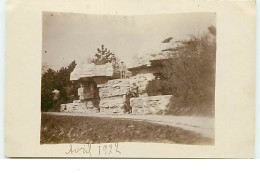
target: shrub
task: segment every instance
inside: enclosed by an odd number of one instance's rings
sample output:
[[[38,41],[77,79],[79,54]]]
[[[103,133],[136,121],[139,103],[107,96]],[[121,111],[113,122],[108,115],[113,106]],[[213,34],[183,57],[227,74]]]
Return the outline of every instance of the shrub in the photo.
[[[189,114],[212,116],[214,115],[215,91],[215,74],[216,56],[216,52],[215,31],[213,27],[209,27],[210,32],[201,36],[193,36],[187,41],[182,41],[182,46],[177,47],[177,53],[174,51],[168,53],[169,58],[163,62],[163,67],[160,71],[165,79],[160,85],[156,84],[156,82],[151,82],[148,90],[152,95],[165,90],[174,96],[169,106],[170,110],[168,113],[176,115]]]
[[[76,65],[75,61],[73,61],[70,65],[66,67],[62,67],[60,70],[56,71],[49,69],[42,74],[41,87],[41,110],[44,111],[58,111],[60,108],[60,104],[66,103],[71,100],[73,100],[74,99],[70,97],[76,97],[77,89],[77,88],[72,86],[76,84],[73,84],[70,80],[70,73],[72,72]],[[60,91],[60,93],[58,99],[54,99],[54,94],[51,92],[56,89]]]
[[[149,81],[146,88],[146,92],[148,95],[149,96],[164,95],[172,94],[170,92],[170,87],[168,86],[168,82],[165,80],[152,80],[150,81]]]

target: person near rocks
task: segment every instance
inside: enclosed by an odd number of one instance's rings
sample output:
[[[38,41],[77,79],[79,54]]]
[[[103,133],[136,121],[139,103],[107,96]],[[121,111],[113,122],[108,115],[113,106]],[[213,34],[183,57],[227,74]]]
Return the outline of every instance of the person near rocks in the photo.
[[[128,89],[125,96],[125,103],[124,108],[125,106],[125,112],[130,114],[131,112],[132,114],[132,108],[130,104],[130,100],[132,97],[133,96],[129,88]]]
[[[124,63],[125,62],[121,62],[120,69],[120,77],[121,79],[125,79],[126,77],[126,67]]]
[[[135,84],[137,83],[133,83],[132,91],[133,95],[133,97],[139,97],[139,90],[138,92],[139,89],[137,85]]]

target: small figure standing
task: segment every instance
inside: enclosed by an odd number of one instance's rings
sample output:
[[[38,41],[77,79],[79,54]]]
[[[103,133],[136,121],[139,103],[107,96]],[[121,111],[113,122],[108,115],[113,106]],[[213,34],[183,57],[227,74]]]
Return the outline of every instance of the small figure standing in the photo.
[[[126,67],[124,63],[125,62],[121,62],[120,69],[120,77],[121,79],[125,79],[126,77]]]
[[[125,106],[124,104],[125,110],[125,112],[130,114],[131,112],[132,114],[132,108],[130,104],[130,99],[132,98],[132,94],[129,88],[126,93],[125,102]]]
[[[132,91],[133,95],[133,97],[139,97],[139,90],[138,92],[139,89],[137,85],[135,84],[137,83],[133,83]]]

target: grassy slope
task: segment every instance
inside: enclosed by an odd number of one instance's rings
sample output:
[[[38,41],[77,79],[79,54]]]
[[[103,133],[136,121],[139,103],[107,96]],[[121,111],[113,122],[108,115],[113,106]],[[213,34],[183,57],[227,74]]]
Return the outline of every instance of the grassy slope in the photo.
[[[181,129],[181,128],[155,124],[141,121],[137,121],[129,120],[108,118],[92,117],[63,116],[58,116],[48,115],[42,114],[41,131],[41,144],[71,143],[80,143],[84,144],[91,143],[99,143],[122,142],[159,142],[189,144],[214,144],[214,141],[208,138],[203,137],[199,134]]]

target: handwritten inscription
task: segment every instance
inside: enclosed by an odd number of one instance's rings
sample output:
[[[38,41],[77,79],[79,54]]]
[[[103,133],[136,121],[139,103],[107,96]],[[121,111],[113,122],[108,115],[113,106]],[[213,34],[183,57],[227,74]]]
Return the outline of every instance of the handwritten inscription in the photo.
[[[88,144],[78,147],[77,146],[73,144],[69,144],[69,148],[65,153],[69,155],[78,154],[85,154],[89,156],[93,156],[91,155],[94,154],[100,156],[106,156],[118,154],[120,155],[122,153],[119,151],[119,147],[118,143],[113,143],[115,144],[106,144],[98,145],[98,148],[93,148],[91,144]]]
[[[86,145],[79,147],[74,147],[71,143],[69,149],[67,152],[64,153],[69,154],[79,154],[77,153],[85,154],[89,154],[91,157],[91,144]]]
[[[99,155],[110,155],[114,153],[121,154],[121,153],[118,149],[118,143],[113,144],[115,145],[111,144],[103,145],[103,147],[101,146],[99,146],[98,153],[99,151]]]

